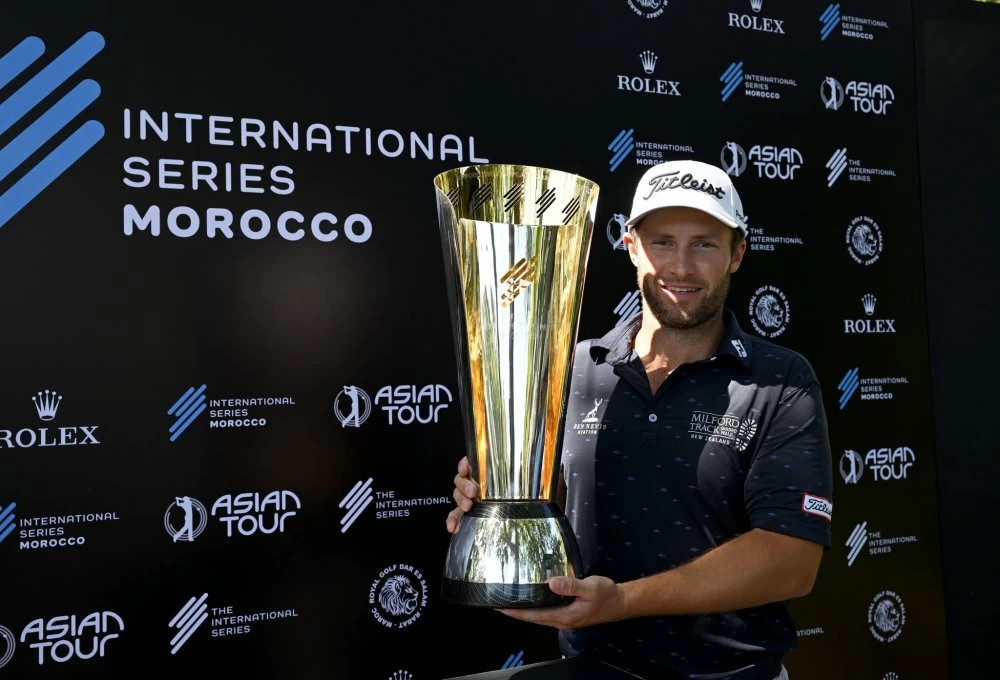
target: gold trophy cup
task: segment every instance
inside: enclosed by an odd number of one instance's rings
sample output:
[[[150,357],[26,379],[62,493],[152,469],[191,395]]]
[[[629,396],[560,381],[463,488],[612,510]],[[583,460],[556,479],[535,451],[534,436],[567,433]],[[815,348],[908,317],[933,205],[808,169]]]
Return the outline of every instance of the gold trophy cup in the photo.
[[[551,169],[521,165],[485,164],[457,168],[435,176],[438,220],[443,249],[453,335],[458,361],[459,393],[468,458],[482,494],[451,539],[443,573],[442,594],[446,600],[463,605],[494,608],[521,608],[566,604],[573,599],[554,595],[546,583],[550,576],[581,576],[582,560],[573,530],[556,501],[566,406],[599,187],[583,177]]]

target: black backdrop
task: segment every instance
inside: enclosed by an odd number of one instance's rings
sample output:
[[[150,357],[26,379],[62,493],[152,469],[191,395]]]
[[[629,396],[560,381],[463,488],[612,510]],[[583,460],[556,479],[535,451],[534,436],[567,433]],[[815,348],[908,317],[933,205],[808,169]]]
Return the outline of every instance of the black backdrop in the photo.
[[[793,677],[944,677],[945,654],[922,258],[910,3],[806,3],[736,0],[709,3],[616,1],[587,3],[297,5],[153,10],[104,4],[19,7],[0,29],[0,67],[12,75],[0,92],[1,151],[12,170],[0,182],[5,210],[82,135],[103,129],[103,137],[0,226],[7,367],[0,405],[0,509],[0,556],[8,585],[0,616],[15,645],[0,639],[1,672],[14,676],[126,677],[202,670],[215,659],[247,677],[435,678],[557,657],[553,631],[448,606],[437,596],[447,537],[443,523],[462,440],[456,403],[438,410],[437,422],[402,424],[404,390],[394,390],[392,425],[382,387],[455,385],[431,180],[439,171],[472,161],[534,163],[580,173],[602,185],[580,335],[604,334],[635,284],[626,254],[613,248],[614,215],[628,212],[633,187],[651,154],[732,163],[732,141],[749,159],[737,181],[755,234],[729,297],[741,323],[809,356],[823,383],[835,455],[834,540],[813,594],[792,604],[801,646],[787,661]],[[279,492],[281,531],[227,535],[226,497]],[[370,600],[394,575],[418,591],[417,618],[395,615]],[[853,111],[850,82],[890,85],[893,100],[884,116]],[[47,137],[45,112],[91,87],[96,81],[101,95]],[[798,168],[789,181],[757,176],[758,147],[778,147]],[[207,407],[171,442],[174,402],[203,385]],[[863,400],[865,384],[840,409],[841,381],[856,367],[859,380],[896,379],[881,386],[893,399]],[[351,385],[369,396],[372,411],[359,428],[342,425]],[[195,539],[185,541],[176,498],[197,498]],[[342,532],[357,498],[349,493],[370,478],[374,501]],[[277,221],[291,210],[306,220],[300,241],[281,237]],[[786,318],[770,327],[751,305],[769,294]],[[848,242],[858,217],[874,222],[870,251]],[[61,616],[114,612],[89,627],[63,631]],[[165,141],[140,125],[141,112],[170,119]],[[305,147],[313,123],[330,129],[331,149]],[[299,128],[299,150],[274,137],[274,122]],[[93,57],[59,56],[92,30]],[[636,147],[614,164],[609,146],[623,131]],[[159,207],[160,234],[138,227],[128,205],[147,218]],[[724,101],[722,77],[740,66],[745,81]],[[841,148],[851,165],[831,184],[829,162]],[[766,79],[780,98],[750,97],[746,85]],[[252,132],[261,120],[266,148],[240,137],[241,118]],[[824,106],[833,92],[828,75],[846,89],[839,111]],[[190,599],[209,608],[207,621],[183,617]],[[850,479],[850,450],[866,464],[858,480]],[[275,505],[263,504],[261,527],[274,527]],[[430,153],[411,147],[411,133],[434,142]],[[52,62],[80,66],[54,82]],[[80,538],[83,544],[40,548],[40,541]],[[882,448],[907,458],[879,468]],[[45,46],[36,61],[14,68],[39,42]],[[232,213],[231,236],[209,229]],[[263,214],[272,225],[264,239],[247,237],[259,230]],[[253,419],[248,427],[212,427],[231,419]],[[225,191],[225,164],[234,167],[234,191]],[[240,163],[253,190],[239,190]],[[105,652],[88,660],[96,634]],[[868,293],[877,299],[870,316],[861,303]],[[851,327],[896,332],[844,333]]]

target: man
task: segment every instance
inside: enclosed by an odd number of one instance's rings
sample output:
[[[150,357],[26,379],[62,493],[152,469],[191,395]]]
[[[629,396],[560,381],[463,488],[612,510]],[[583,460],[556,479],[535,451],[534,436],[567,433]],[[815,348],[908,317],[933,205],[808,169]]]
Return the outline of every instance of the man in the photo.
[[[811,592],[824,550],[831,546],[832,461],[820,388],[810,363],[798,353],[744,333],[725,304],[731,274],[737,272],[745,255],[747,222],[740,198],[725,171],[702,163],[681,160],[656,166],[645,172],[636,190],[625,241],[643,299],[641,314],[597,339],[577,344],[563,446],[560,500],[580,542],[586,578],[552,578],[549,588],[576,599],[566,607],[501,611],[511,617],[557,628],[564,656],[587,654],[645,678],[756,679],[788,678],[781,657],[796,645],[796,630],[784,602]],[[478,493],[464,458],[455,479],[457,508],[447,518],[452,533]]]

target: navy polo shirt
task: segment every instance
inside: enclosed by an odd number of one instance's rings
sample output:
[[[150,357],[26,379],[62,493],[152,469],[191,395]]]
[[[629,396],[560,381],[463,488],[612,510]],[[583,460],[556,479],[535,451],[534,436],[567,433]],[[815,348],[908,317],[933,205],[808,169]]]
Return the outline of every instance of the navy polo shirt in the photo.
[[[832,466],[827,424],[819,384],[809,361],[795,352],[742,332],[732,311],[724,310],[725,334],[711,358],[678,366],[654,395],[632,342],[642,315],[598,338],[577,344],[565,428],[560,496],[579,541],[586,575],[602,575],[620,583],[677,567],[755,527],[831,546]],[[645,617],[559,633],[562,652],[571,657],[583,651],[647,678],[774,678],[780,671],[780,657],[796,646],[796,629],[784,602],[716,615]]]

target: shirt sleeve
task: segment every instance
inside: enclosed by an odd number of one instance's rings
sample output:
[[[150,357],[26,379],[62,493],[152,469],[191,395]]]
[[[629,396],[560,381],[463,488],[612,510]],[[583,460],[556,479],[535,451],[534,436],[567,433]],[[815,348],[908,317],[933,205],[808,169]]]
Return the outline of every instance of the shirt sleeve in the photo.
[[[751,527],[783,534],[822,544],[828,549],[832,546],[831,529],[833,506],[833,481],[832,458],[827,422],[820,387],[810,366],[806,363],[799,369],[804,381],[783,389],[774,414],[751,461],[745,485],[745,499]]]

